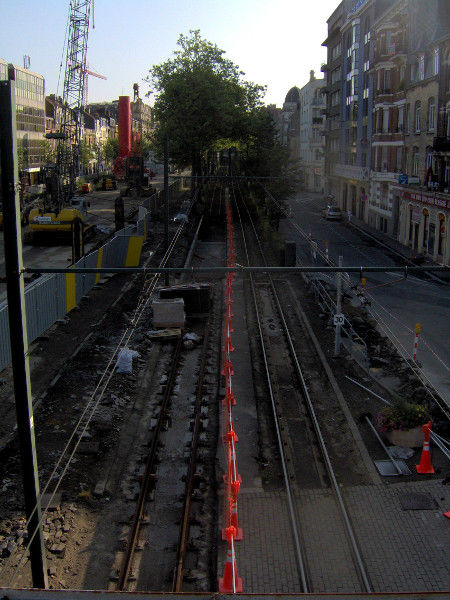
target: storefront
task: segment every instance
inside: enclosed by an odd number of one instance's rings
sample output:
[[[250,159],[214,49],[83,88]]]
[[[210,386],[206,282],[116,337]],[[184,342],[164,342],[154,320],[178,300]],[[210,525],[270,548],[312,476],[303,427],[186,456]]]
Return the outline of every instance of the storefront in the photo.
[[[447,240],[447,232],[450,215],[450,195],[446,194],[421,192],[398,188],[400,199],[399,224],[399,241],[405,245],[410,247],[413,254],[423,254],[442,264],[450,265],[450,245]]]

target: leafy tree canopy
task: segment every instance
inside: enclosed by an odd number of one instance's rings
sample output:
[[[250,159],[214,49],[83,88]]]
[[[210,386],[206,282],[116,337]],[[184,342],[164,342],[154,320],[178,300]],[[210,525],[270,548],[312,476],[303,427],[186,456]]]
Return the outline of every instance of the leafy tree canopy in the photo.
[[[171,160],[180,168],[191,166],[195,175],[201,173],[201,160],[207,150],[212,150],[219,139],[238,140],[247,134],[248,115],[260,105],[264,91],[264,87],[243,80],[243,74],[235,64],[224,56],[225,52],[212,43],[202,38],[199,30],[191,30],[189,36],[180,35],[177,45],[179,49],[175,51],[173,57],[160,65],[153,66],[146,80],[152,87],[157,96],[154,105],[155,116],[158,124],[155,134],[155,151],[162,156],[163,138],[165,133],[169,134]]]
[[[109,163],[114,163],[119,154],[119,144],[118,139],[114,138],[108,138],[103,146],[103,152],[105,160]]]

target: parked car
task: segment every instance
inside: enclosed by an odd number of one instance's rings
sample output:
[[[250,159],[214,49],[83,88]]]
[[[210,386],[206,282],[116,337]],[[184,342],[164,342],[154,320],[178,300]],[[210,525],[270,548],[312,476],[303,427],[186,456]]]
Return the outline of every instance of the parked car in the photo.
[[[342,213],[340,208],[335,206],[328,206],[327,208],[323,210],[322,216],[326,219],[331,220],[341,220],[342,218]]]

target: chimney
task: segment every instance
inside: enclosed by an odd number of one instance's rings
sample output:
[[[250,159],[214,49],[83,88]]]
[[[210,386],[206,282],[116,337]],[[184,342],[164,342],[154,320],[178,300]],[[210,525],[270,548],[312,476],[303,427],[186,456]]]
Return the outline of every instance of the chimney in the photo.
[[[310,70],[310,81],[314,81],[315,79],[315,72],[314,70]]]

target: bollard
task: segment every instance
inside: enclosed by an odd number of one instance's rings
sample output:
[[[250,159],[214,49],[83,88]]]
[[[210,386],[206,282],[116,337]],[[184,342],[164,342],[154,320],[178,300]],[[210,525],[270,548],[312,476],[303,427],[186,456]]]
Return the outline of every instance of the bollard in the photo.
[[[419,335],[421,331],[421,327],[420,323],[417,323],[415,327],[415,336],[414,345],[413,360],[416,361],[418,344]]]

